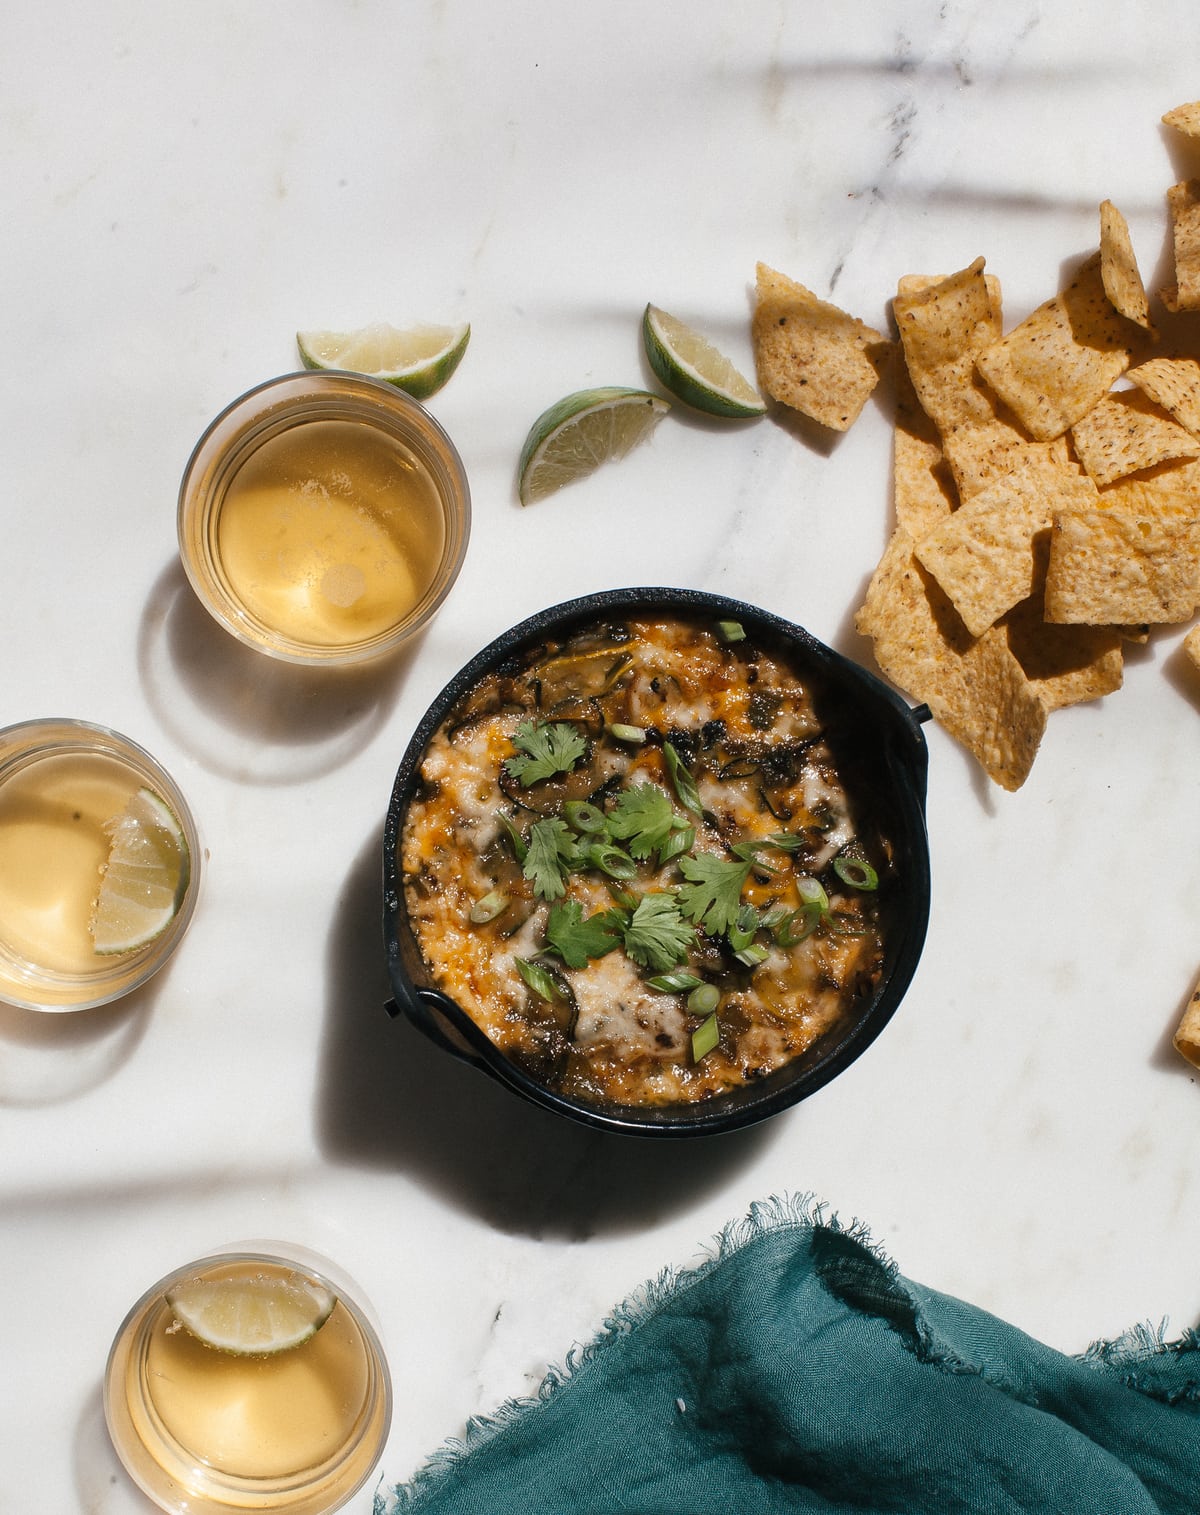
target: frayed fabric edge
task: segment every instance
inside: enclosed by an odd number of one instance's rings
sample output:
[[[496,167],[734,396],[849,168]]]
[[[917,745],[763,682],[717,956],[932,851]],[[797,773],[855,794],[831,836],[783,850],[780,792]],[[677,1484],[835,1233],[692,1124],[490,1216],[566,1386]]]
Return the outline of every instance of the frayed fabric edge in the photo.
[[[627,1336],[737,1253],[767,1235],[787,1230],[807,1232],[822,1229],[857,1243],[870,1254],[888,1283],[910,1295],[916,1310],[918,1355],[935,1367],[950,1373],[979,1374],[979,1368],[958,1358],[929,1334],[918,1302],[924,1291],[911,1285],[861,1222],[842,1223],[825,1201],[806,1193],[772,1197],[752,1203],[746,1215],[726,1225],[714,1238],[696,1264],[668,1267],[636,1289],[606,1317],[592,1339],[571,1348],[560,1366],[550,1366],[535,1395],[509,1399],[488,1416],[470,1418],[461,1437],[448,1439],[405,1484],[387,1486],[385,1476],[376,1490],[373,1515],[401,1515],[418,1510],[465,1458],[549,1401],[614,1342]],[[1115,1374],[1128,1387],[1159,1401],[1179,1404],[1200,1402],[1200,1373],[1184,1387],[1162,1381],[1158,1372],[1180,1356],[1200,1351],[1200,1332],[1191,1329],[1175,1340],[1167,1341],[1165,1325],[1136,1325],[1115,1339],[1095,1341],[1075,1359],[1084,1365]]]
[[[866,1227],[858,1222],[843,1224],[822,1199],[806,1194],[776,1196],[753,1202],[747,1214],[723,1227],[706,1249],[698,1263],[667,1268],[637,1288],[605,1318],[594,1337],[571,1348],[561,1365],[549,1368],[535,1395],[509,1399],[488,1416],[470,1418],[461,1437],[448,1439],[406,1483],[386,1488],[382,1481],[375,1494],[374,1515],[401,1515],[418,1507],[462,1461],[506,1429],[545,1404],[612,1344],[647,1322],[682,1293],[701,1282],[730,1257],[764,1236],[784,1230],[809,1231],[820,1228],[844,1235],[868,1249],[889,1278],[899,1280],[897,1266],[875,1245]]]
[[[1113,1371],[1124,1384],[1140,1393],[1168,1404],[1200,1404],[1200,1363],[1195,1374],[1183,1385],[1168,1386],[1161,1381],[1161,1370],[1183,1357],[1200,1352],[1200,1333],[1192,1327],[1173,1339],[1167,1339],[1166,1321],[1156,1325],[1146,1323],[1135,1325],[1116,1338],[1094,1341],[1080,1356],[1080,1362]]]

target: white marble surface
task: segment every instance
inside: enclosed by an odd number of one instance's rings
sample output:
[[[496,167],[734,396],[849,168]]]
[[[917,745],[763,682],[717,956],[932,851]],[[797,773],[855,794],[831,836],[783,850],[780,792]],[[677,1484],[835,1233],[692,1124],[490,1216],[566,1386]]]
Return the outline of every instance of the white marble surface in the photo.
[[[108,1453],[98,1407],[101,1369],[112,1332],[132,1299],[167,1268],[231,1237],[275,1234],[322,1250],[357,1275],[376,1305],[395,1370],[396,1419],[381,1471],[403,1478],[468,1416],[527,1389],[624,1294],[767,1194],[810,1190],[867,1224],[908,1275],[981,1304],[1067,1351],[1146,1319],[1179,1331],[1200,1321],[1200,1087],[1168,1042],[1200,962],[1200,696],[1170,628],[1131,656],[1120,694],[1055,716],[1028,785],[1004,795],[938,730],[929,730],[934,900],[928,949],[907,1001],[881,1040],[837,1083],[770,1125],[713,1144],[632,1144],[556,1124],[387,1020],[377,881],[381,818],[407,737],[439,684],[487,638],[545,603],[620,583],[692,584],[757,601],[866,661],[850,617],[889,528],[887,404],[871,402],[853,432],[824,446],[777,419],[731,430],[676,414],[640,453],[532,509],[515,504],[513,468],[528,423],[550,400],[585,384],[645,381],[636,322],[647,299],[697,323],[748,367],[749,286],[761,258],[878,325],[899,274],[953,271],[981,252],[1004,284],[1010,322],[1055,291],[1063,267],[1095,246],[1101,198],[1125,210],[1149,283],[1168,276],[1164,189],[1188,169],[1158,116],[1200,92],[1195,4],[794,3],[777,0],[491,4],[484,0],[261,0],[198,7],[175,0],[8,6],[0,66],[2,595],[4,718],[64,713],[116,725],[166,761],[191,799],[206,843],[205,893],[183,950],[152,988],[110,1011],[53,1018],[0,1009],[0,1510],[143,1511]],[[430,406],[459,443],[475,490],[475,533],[460,584],[422,645],[384,674],[314,683],[242,651],[193,604],[175,560],[174,495],[187,453],[210,416],[244,388],[295,365],[293,330],[380,320],[471,319],[475,335],[462,369]]]

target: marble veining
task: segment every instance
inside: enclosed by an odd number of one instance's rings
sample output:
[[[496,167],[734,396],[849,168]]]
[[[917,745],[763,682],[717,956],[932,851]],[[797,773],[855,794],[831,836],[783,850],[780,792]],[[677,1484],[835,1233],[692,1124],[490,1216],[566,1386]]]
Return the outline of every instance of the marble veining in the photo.
[[[1129,658],[1122,691],[1058,716],[1024,790],[1001,794],[940,730],[928,728],[934,899],[928,946],[906,1002],[883,1037],[849,1073],[779,1121],[719,1142],[642,1146],[575,1129],[525,1106],[389,1019],[379,920],[379,835],[394,773],[410,734],[444,679],[505,626],[560,598],[640,582],[703,587],[756,601],[867,663],[852,617],[889,528],[890,394],[881,388],[850,433],[832,438],[782,415],[728,427],[676,410],[639,452],[527,510],[514,498],[515,459],[532,418],[575,387],[651,381],[637,339],[647,300],[707,330],[749,369],[749,303],[760,258],[880,328],[902,273],[951,271],[984,254],[1018,320],[1095,244],[1099,201],[1121,205],[1152,289],[1169,274],[1165,189],[1197,167],[1158,124],[1163,111],[1196,97],[1200,15],[1182,0],[1147,7],[873,1],[856,7],[616,1],[604,7],[283,3],[205,11],[176,0],[46,0],[6,26],[0,157],[6,192],[0,468],[6,720],[61,713],[112,724],[155,752],[189,795],[206,848],[204,896],[171,968],[130,1001],[84,1017],[41,1017],[0,1007],[0,1251],[9,1304],[0,1316],[0,1509],[146,1513],[107,1449],[98,1397],[106,1350],[126,1308],[156,1276],[232,1237],[279,1235],[327,1253],[357,1278],[374,1305],[396,1375],[396,1417],[381,1472],[401,1479],[471,1417],[528,1391],[643,1280],[692,1260],[722,1225],[768,1194],[813,1193],[867,1227],[911,1279],[967,1298],[1069,1352],[1145,1319],[1181,1331],[1199,1321],[1200,1179],[1192,1159],[1200,1090],[1169,1039],[1200,965],[1199,694],[1169,627]],[[472,483],[475,528],[462,578],[427,636],[387,670],[337,680],[263,664],[205,620],[176,564],[174,497],[189,450],[210,418],[246,387],[297,366],[297,328],[470,319],[468,357],[430,407],[460,446]]]

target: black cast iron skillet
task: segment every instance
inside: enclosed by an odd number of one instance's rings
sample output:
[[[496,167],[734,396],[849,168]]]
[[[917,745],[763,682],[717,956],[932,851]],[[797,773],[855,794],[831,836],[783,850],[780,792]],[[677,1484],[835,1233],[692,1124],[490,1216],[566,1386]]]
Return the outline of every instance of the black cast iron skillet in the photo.
[[[930,716],[927,707],[910,708],[885,684],[796,625],[740,601],[700,591],[646,587],[605,591],[551,607],[512,627],[477,654],[443,689],[418,726],[398,768],[387,817],[384,842],[384,935],[393,1000],[388,1012],[403,1015],[444,1050],[473,1064],[531,1102],[591,1127],[640,1136],[671,1137],[721,1133],[751,1125],[801,1101],[848,1067],[874,1041],[897,1008],[915,972],[925,938],[930,906],[929,852],[924,812],[928,758],[920,723]],[[653,1107],[585,1104],[536,1081],[509,1060],[460,1006],[432,984],[407,917],[399,859],[406,813],[420,780],[420,767],[428,741],[460,698],[498,665],[593,622],[601,624],[654,613],[740,622],[752,639],[784,655],[800,675],[811,670],[832,694],[832,708],[824,711],[851,794],[866,808],[858,823],[887,835],[894,852],[896,881],[885,900],[885,967],[874,995],[801,1055],[776,1072],[742,1088],[696,1104]]]

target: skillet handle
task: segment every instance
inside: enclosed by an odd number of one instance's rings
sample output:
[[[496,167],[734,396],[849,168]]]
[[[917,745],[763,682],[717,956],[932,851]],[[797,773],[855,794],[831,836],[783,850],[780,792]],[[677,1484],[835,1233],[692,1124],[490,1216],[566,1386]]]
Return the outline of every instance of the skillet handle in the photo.
[[[457,1029],[455,1022],[460,1013],[457,1006],[439,991],[431,989],[417,989],[400,1004],[395,1000],[388,1001],[384,1008],[393,1018],[402,1015],[422,1034],[440,1048],[460,1060],[474,1067],[484,1067],[483,1061]]]

